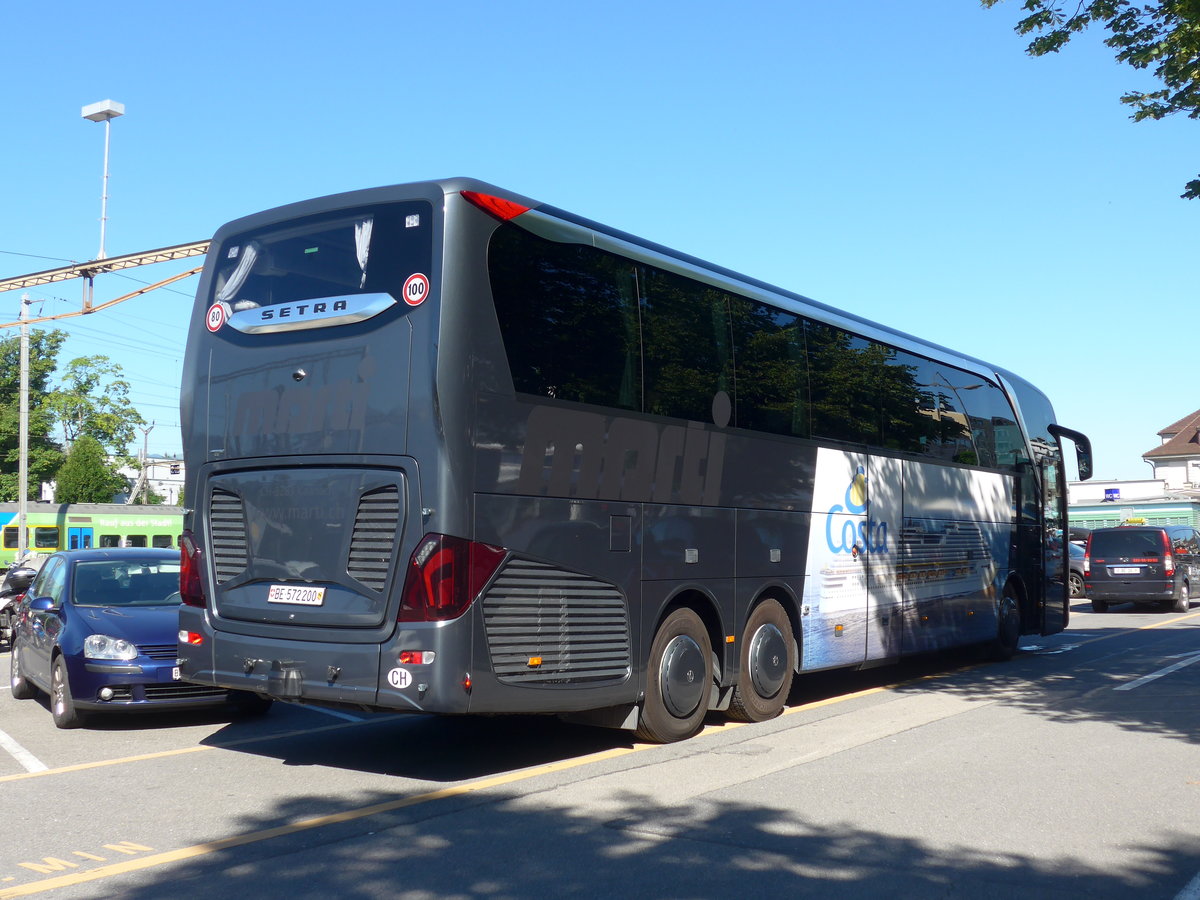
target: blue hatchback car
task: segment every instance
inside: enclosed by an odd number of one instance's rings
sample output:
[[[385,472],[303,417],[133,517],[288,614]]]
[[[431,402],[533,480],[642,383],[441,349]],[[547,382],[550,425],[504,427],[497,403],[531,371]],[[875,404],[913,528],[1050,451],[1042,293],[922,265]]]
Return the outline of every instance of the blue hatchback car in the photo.
[[[48,693],[54,722],[60,728],[76,727],[89,713],[214,706],[231,702],[250,712],[266,712],[271,699],[180,681],[177,657],[180,558],[178,551],[141,548],[79,550],[55,553],[47,559],[19,605],[12,639],[10,688],[15,699],[31,699],[39,689]]]

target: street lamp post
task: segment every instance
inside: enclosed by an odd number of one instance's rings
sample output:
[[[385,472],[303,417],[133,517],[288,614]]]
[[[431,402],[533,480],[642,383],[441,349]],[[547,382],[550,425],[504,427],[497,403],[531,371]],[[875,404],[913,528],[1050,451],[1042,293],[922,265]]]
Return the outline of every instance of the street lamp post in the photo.
[[[102,204],[100,224],[100,246],[97,259],[105,259],[105,248],[106,212],[108,192],[109,166],[109,155],[111,120],[124,114],[125,110],[124,104],[110,100],[105,100],[82,107],[81,117],[91,121],[104,123],[105,127],[104,162],[102,192]]]

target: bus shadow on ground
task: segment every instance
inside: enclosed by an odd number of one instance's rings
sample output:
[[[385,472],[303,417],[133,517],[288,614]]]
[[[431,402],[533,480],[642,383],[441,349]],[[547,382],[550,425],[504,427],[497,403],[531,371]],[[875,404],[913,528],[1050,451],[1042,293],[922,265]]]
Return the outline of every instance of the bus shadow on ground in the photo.
[[[1077,859],[1049,850],[1042,856],[973,845],[960,835],[924,839],[869,829],[850,823],[814,823],[774,803],[754,804],[726,796],[661,806],[654,797],[617,792],[599,813],[584,811],[553,792],[526,796],[500,790],[337,821],[346,805],[327,796],[295,796],[268,810],[241,815],[237,835],[199,848],[204,851],[185,861],[142,871],[122,880],[118,894],[126,900],[250,895],[261,900],[317,898],[448,897],[780,897],[1087,897],[1097,900],[1135,896],[1175,896],[1200,865],[1193,836],[1168,829],[1123,853],[1124,866],[1111,859]],[[366,793],[353,800],[359,810],[396,799],[385,793]]]

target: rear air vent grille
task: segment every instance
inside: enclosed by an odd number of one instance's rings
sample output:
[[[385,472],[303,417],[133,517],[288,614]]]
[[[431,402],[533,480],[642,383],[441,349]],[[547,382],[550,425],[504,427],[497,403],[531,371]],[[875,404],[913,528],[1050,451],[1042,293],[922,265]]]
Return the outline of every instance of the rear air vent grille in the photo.
[[[210,504],[209,524],[212,546],[213,562],[217,583],[225,583],[246,569],[248,561],[245,518],[241,496],[222,490],[214,490]]]
[[[346,573],[375,592],[382,592],[385,586],[399,524],[400,508],[398,488],[394,485],[365,493],[360,498],[355,519]]]
[[[482,598],[485,629],[495,675],[502,682],[536,685],[576,685],[618,681],[627,677],[630,670],[630,644],[627,609],[622,594],[612,585],[587,576],[532,561],[510,559]]]

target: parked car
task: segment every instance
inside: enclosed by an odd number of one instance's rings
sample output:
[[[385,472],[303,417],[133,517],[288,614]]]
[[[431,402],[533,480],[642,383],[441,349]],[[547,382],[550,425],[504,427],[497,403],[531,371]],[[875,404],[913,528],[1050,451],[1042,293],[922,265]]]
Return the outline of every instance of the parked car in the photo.
[[[53,722],[60,728],[76,727],[91,713],[204,707],[232,703],[253,712],[266,712],[271,699],[180,681],[178,662],[179,552],[165,549],[125,548],[57,552],[47,559],[18,605],[10,659],[10,687],[15,699],[30,699],[40,690],[49,694]]]
[[[1105,612],[1111,603],[1132,602],[1139,604],[1155,604],[1167,610],[1186,612],[1190,606],[1190,583],[1195,580],[1200,584],[1200,531],[1190,526],[1124,526],[1094,529],[1089,537],[1084,563],[1085,590],[1095,612]]]
[[[1085,593],[1084,566],[1084,561],[1086,554],[1085,548],[1072,542],[1067,544],[1069,555],[1068,561],[1069,569],[1069,595],[1072,600],[1083,597]]]

